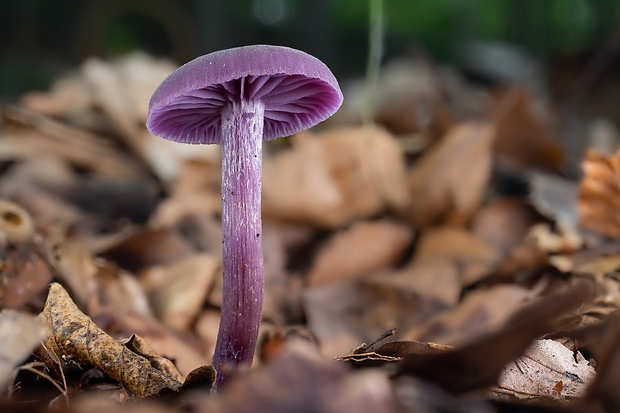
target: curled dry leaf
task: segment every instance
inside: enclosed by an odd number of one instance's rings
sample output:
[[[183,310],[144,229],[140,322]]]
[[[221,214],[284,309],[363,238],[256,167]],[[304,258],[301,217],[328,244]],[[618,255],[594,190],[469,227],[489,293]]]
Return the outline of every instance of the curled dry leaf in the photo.
[[[580,182],[579,189],[579,199],[578,206],[581,225],[585,228],[609,237],[620,238],[620,218],[617,212],[620,208],[620,151],[610,157],[600,154],[593,150],[589,150],[582,165],[584,175]]]
[[[380,212],[387,207],[399,210],[407,203],[407,195],[404,185],[405,166],[403,152],[395,138],[383,130],[376,128],[349,128],[334,130],[317,135],[306,132],[298,134],[292,140],[292,148],[265,159],[263,167],[263,214],[276,219],[308,223],[327,228],[336,228],[356,218],[371,216]]]
[[[417,229],[443,223],[457,224],[462,225],[470,219],[479,207],[483,192],[486,187],[490,174],[491,162],[491,148],[495,132],[488,123],[461,123],[451,130],[443,140],[429,150],[407,174],[407,187],[410,193],[409,217]]]
[[[182,383],[177,379],[179,375],[172,377],[154,367],[149,359],[132,351],[101,330],[91,319],[80,311],[60,284],[52,283],[44,310],[37,318],[47,326],[49,333],[44,342],[47,348],[51,349],[67,361],[72,360],[99,368],[104,373],[117,380],[130,392],[138,396],[145,396],[156,395],[165,389],[178,390]]]
[[[522,399],[528,399],[546,397],[562,400],[579,397],[585,395],[587,388],[595,377],[595,371],[593,367],[580,353],[576,355],[562,344],[552,340],[536,340],[520,358],[508,364],[500,376],[497,385],[491,392],[498,397],[510,396]]]
[[[373,351],[363,345],[360,352],[357,350],[348,355],[335,358],[349,363],[357,368],[364,367],[376,367],[387,363],[400,361],[404,357],[411,354],[430,354],[435,352],[446,351],[453,347],[430,342],[421,342],[401,340],[397,340],[383,344]]]
[[[0,243],[5,244],[8,242],[15,243],[23,243],[32,240],[34,233],[34,223],[29,213],[23,208],[13,202],[0,199]]]
[[[122,344],[133,352],[147,359],[150,363],[152,367],[170,377],[180,382],[183,381],[183,376],[177,369],[172,361],[161,356],[156,353],[149,344],[148,342],[139,336],[132,335],[128,340],[122,343]]]
[[[354,224],[346,230],[336,234],[326,243],[315,259],[308,273],[308,283],[310,287],[325,285],[329,283],[360,278],[394,265],[401,259],[404,252],[413,238],[413,233],[408,226],[387,220],[370,222],[361,222]]]
[[[594,285],[590,280],[578,279],[564,288],[536,300],[524,307],[499,329],[471,337],[466,344],[447,351],[423,355],[412,354],[405,357],[400,364],[397,376],[413,375],[434,383],[453,393],[461,393],[488,387],[495,384],[507,364],[521,356],[534,340],[543,334],[552,331],[560,318],[568,315],[584,303],[594,299]]]
[[[189,334],[177,331],[164,325],[155,318],[137,314],[127,313],[114,318],[110,327],[116,337],[128,337],[135,334],[148,341],[149,345],[158,353],[174,361],[175,365],[181,374],[186,375],[198,367],[208,364],[214,343],[206,343]]]
[[[15,367],[30,355],[33,350],[37,347],[45,335],[45,329],[43,325],[31,315],[11,310],[2,310],[0,313],[0,394],[4,394],[5,388],[12,374]]]

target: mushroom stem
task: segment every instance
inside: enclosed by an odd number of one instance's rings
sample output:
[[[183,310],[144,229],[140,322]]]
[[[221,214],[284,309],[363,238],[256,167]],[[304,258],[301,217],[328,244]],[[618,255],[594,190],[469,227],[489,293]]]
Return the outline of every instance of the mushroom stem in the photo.
[[[265,106],[261,101],[242,100],[229,105],[222,112],[221,128],[222,144],[222,215],[223,237],[223,295],[221,319],[213,359],[213,365],[217,370],[216,387],[220,388],[225,384],[227,376],[226,372],[231,366],[251,365],[255,350],[261,318],[264,292],[264,274],[261,211],[262,147]]]

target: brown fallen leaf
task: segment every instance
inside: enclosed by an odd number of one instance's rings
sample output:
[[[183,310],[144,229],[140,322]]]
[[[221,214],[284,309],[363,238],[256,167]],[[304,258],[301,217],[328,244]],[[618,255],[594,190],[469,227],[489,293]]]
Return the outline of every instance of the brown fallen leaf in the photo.
[[[116,316],[110,314],[101,319],[110,323],[106,330],[116,337],[128,337],[135,334],[146,340],[156,353],[174,361],[176,367],[182,375],[187,375],[193,370],[209,363],[215,343],[201,340],[191,334],[180,332],[166,326],[155,318],[138,314],[128,313]]]
[[[449,260],[430,257],[422,258],[414,260],[402,269],[389,273],[379,274],[369,279],[369,283],[392,287],[406,293],[410,293],[425,300],[437,303],[437,310],[450,308],[458,303],[462,291],[463,285],[458,264]]]
[[[411,202],[408,209],[408,216],[417,229],[441,224],[450,224],[463,225],[469,221],[479,206],[490,175],[491,161],[491,147],[495,132],[492,126],[487,123],[462,123],[454,128],[436,145],[423,155],[407,174],[407,184]]]
[[[302,342],[291,342],[271,363],[255,371],[251,374],[237,377],[216,397],[202,397],[193,401],[193,411],[201,413],[282,413],[294,411],[301,413],[321,412],[326,413],[337,413],[345,411],[365,413],[396,413],[401,411],[394,401],[390,384],[386,373],[374,370],[361,371],[349,373],[345,365],[319,356],[311,346]]]
[[[499,285],[486,289],[477,289],[467,294],[459,305],[450,310],[438,314],[411,329],[403,331],[401,338],[407,340],[430,342],[445,344],[457,344],[485,331],[491,331],[504,323],[520,309],[528,296],[528,292],[525,288],[515,285]]]
[[[151,266],[168,264],[180,259],[193,255],[195,251],[188,241],[176,231],[172,229],[156,229],[144,228],[128,235],[114,245],[108,246],[97,254],[114,262],[123,268],[135,273]]]
[[[140,275],[140,281],[145,292],[150,298],[151,305],[156,315],[168,326],[181,331],[188,331],[204,304],[205,299],[220,269],[220,258],[210,254],[196,254],[168,265],[149,268]]]
[[[182,375],[177,369],[172,361],[166,358],[161,356],[154,351],[147,341],[139,336],[133,335],[127,340],[121,343],[133,352],[147,359],[153,368],[178,381],[183,382],[183,377]]]
[[[134,352],[111,337],[93,323],[91,319],[80,311],[60,284],[52,283],[44,311],[36,318],[48,327],[49,334],[44,341],[47,348],[53,350],[66,361],[72,360],[99,368],[102,372],[119,381],[129,392],[142,397],[156,395],[165,389],[178,390],[181,385],[179,373],[172,377],[154,367],[148,359]]]
[[[496,248],[505,256],[524,242],[532,226],[540,222],[540,218],[535,210],[524,199],[514,197],[496,200],[481,208],[476,215],[472,223],[472,232],[478,237]]]
[[[529,200],[536,210],[550,219],[569,229],[575,231],[579,225],[578,198],[579,186],[579,182],[575,180],[571,180],[555,175],[542,173],[537,171],[529,171],[528,178],[530,189]]]
[[[498,93],[498,101],[492,104],[492,115],[494,119],[495,135],[493,146],[494,157],[499,160],[502,166],[519,171],[530,169],[540,169],[555,172],[559,172],[564,165],[564,151],[557,139],[551,118],[538,107],[529,93],[522,89],[514,88],[509,88]]]
[[[617,385],[620,375],[620,312],[616,311],[600,323],[586,328],[582,331],[582,335],[581,339],[587,342],[592,349],[597,366],[597,374],[596,378],[589,388],[587,398],[601,405],[603,411],[611,413],[619,411],[620,407],[620,394],[617,389]]]
[[[563,400],[584,396],[588,387],[594,379],[595,375],[594,367],[579,353],[576,355],[562,344],[552,340],[536,340],[520,358],[508,364],[498,379],[498,385],[491,390],[491,394],[497,397],[504,397],[509,396],[521,399],[549,398]]]
[[[338,233],[325,243],[312,264],[307,276],[309,287],[315,287],[345,280],[358,279],[394,265],[401,259],[404,252],[413,238],[413,232],[405,225],[391,221],[381,220],[369,222],[361,222],[354,224],[346,230]]]
[[[469,339],[468,343],[454,349],[434,354],[420,355],[411,354],[401,361],[397,376],[406,376],[411,375],[428,380],[451,392],[458,394],[494,385],[507,364],[521,356],[533,340],[552,330],[560,318],[569,314],[585,302],[592,300],[594,296],[594,285],[590,280],[577,279],[564,288],[534,301],[524,307],[500,328]]]
[[[347,362],[356,368],[365,367],[376,367],[387,363],[400,361],[404,357],[411,354],[429,354],[437,352],[445,351],[453,347],[430,342],[421,342],[402,340],[397,340],[381,345],[373,351],[369,348],[365,346],[348,355],[335,358],[338,360]]]
[[[39,344],[39,343],[45,336],[45,327],[31,315],[13,310],[2,310],[0,313],[0,394],[3,395],[5,391],[15,367],[25,360]]]
[[[105,177],[120,179],[144,177],[144,171],[124,153],[115,148],[111,143],[95,135],[69,125],[53,120],[35,112],[22,108],[12,106],[3,108],[0,114],[7,122],[3,124],[0,146],[0,159],[16,159],[37,156],[44,153],[57,156],[75,166]]]
[[[317,339],[322,355],[333,357],[348,353],[361,343],[368,342],[391,328],[402,328],[406,330],[437,311],[438,305],[434,302],[427,301],[399,288],[372,282],[343,282],[305,290],[303,294],[303,299],[308,328]]]
[[[500,252],[496,246],[485,241],[471,232],[461,228],[445,227],[438,227],[424,233],[418,243],[412,262],[425,260],[448,261],[457,268],[461,284],[469,285],[479,281],[490,274],[502,258]]]
[[[30,306],[35,308],[42,304],[42,294],[52,279],[52,270],[42,255],[40,245],[34,242],[35,231],[33,219],[27,211],[20,206],[10,201],[0,200],[0,309],[10,308],[19,309]]]
[[[172,64],[159,62],[145,55],[135,54],[115,63],[111,63],[92,58],[83,63],[82,73],[93,90],[94,103],[100,107],[115,128],[118,135],[133,152],[164,182],[171,182],[178,174],[178,167],[180,159],[203,157],[207,159],[215,159],[220,150],[212,145],[181,145],[153,136],[145,127],[147,101],[146,96],[150,96],[159,84],[172,70]],[[141,76],[132,73],[131,67],[136,68],[142,72]]]
[[[620,151],[609,157],[592,150],[588,150],[582,165],[584,175],[579,184],[579,197],[578,206],[581,225],[585,228],[605,236],[616,238],[620,238],[620,219],[617,212],[620,207]]]
[[[337,228],[355,219],[374,215],[387,208],[401,210],[407,203],[407,195],[404,185],[405,168],[403,151],[393,136],[380,128],[348,128],[333,130],[316,135],[306,132],[295,135],[291,141],[292,147],[264,160],[263,171],[263,215],[268,218],[313,224],[325,228]]]
[[[146,315],[151,315],[152,311],[145,293],[135,276],[120,268],[114,264],[101,258],[93,259],[93,263],[95,270],[92,279],[89,280],[91,291],[88,301],[87,311],[90,316],[95,318],[100,315],[132,313]]]

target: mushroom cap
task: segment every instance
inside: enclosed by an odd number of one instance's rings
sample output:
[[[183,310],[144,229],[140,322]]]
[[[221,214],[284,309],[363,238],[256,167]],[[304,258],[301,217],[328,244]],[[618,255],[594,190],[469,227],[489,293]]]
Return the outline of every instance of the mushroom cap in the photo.
[[[253,45],[214,52],[197,58],[182,66],[166,78],[157,89],[150,100],[147,127],[152,133],[166,139],[184,143],[198,144],[221,143],[221,111],[227,105],[244,100],[261,100],[265,106],[263,140],[269,140],[290,135],[309,128],[331,116],[341,105],[343,97],[336,79],[327,66],[316,58],[304,52],[283,46]]]

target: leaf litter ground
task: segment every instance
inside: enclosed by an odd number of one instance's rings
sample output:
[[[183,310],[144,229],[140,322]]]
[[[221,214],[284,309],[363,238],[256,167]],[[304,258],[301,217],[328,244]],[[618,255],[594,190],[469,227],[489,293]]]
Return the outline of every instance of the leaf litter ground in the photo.
[[[114,62],[91,60],[53,84],[49,92],[28,92],[17,104],[2,106],[0,114],[0,410],[8,412],[34,411],[321,412],[617,412],[620,408],[616,362],[620,364],[620,250],[617,206],[620,202],[620,139],[604,151],[591,149],[574,162],[556,126],[560,116],[523,87],[479,88],[459,80],[436,84],[447,75],[411,61],[386,67],[375,109],[376,125],[361,127],[355,100],[317,130],[265,145],[263,197],[266,297],[258,351],[253,369],[232,372],[234,379],[224,391],[212,395],[213,369],[210,365],[221,305],[221,248],[219,148],[176,145],[150,135],[144,125],[149,96],[173,65],[136,53]],[[602,129],[591,127],[582,138],[595,143]]]

